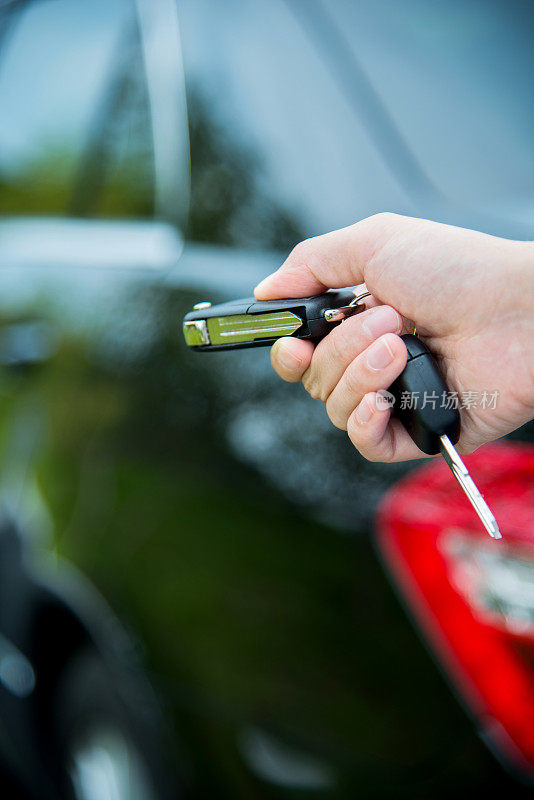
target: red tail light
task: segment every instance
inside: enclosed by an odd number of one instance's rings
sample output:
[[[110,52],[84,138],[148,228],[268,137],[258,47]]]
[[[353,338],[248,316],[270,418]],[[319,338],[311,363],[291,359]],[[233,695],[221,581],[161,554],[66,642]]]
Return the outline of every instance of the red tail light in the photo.
[[[534,777],[534,447],[512,444],[502,444],[483,448],[464,460],[495,515],[503,536],[501,541],[490,540],[444,462],[433,461],[401,482],[388,494],[379,511],[377,528],[379,548],[412,613],[446,671],[488,740],[504,759],[522,771]]]

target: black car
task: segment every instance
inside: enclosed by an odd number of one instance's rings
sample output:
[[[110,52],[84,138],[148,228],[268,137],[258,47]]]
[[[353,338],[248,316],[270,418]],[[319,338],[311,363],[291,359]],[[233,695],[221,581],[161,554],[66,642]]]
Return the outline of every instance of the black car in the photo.
[[[374,512],[385,491],[414,466],[366,464],[303,391],[276,381],[264,350],[204,357],[188,352],[181,333],[182,317],[196,302],[246,296],[299,240],[384,210],[431,218],[514,238],[533,238],[534,112],[531,99],[533,9],[526,3],[256,0],[5,0],[0,3],[0,495],[5,510],[0,546],[0,784],[6,797],[51,798],[355,798],[445,798],[496,791],[520,798],[530,790],[487,750],[406,617],[374,551]]]

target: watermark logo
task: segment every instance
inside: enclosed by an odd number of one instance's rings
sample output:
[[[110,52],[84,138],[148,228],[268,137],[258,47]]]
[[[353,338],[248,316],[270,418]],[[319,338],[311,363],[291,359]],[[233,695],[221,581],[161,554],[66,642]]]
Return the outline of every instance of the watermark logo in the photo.
[[[385,410],[393,408],[395,403],[395,399],[394,395],[390,392],[386,390],[378,390],[376,394],[376,406],[377,410]]]
[[[399,400],[399,410],[409,410],[429,408],[435,410],[439,408],[444,409],[466,410],[468,411],[476,409],[489,410],[496,410],[499,399],[499,390],[492,391],[485,390],[481,391],[468,391],[461,393],[454,391],[445,391],[441,393],[433,392],[413,392],[405,391],[401,393]],[[379,411],[394,407],[395,399],[391,392],[382,390],[377,391],[376,406]]]

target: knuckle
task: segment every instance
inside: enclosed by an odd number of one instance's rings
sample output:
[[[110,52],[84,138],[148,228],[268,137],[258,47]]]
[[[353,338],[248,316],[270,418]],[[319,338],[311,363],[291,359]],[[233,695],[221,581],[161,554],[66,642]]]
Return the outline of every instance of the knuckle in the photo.
[[[304,388],[308,394],[312,395],[314,385],[314,381],[312,376],[310,374],[308,370],[303,376],[301,381]]]
[[[351,396],[357,397],[358,395],[363,393],[361,389],[362,385],[361,374],[361,368],[358,358],[349,365],[345,371],[343,379],[346,392]]]
[[[318,400],[322,399],[320,389],[316,381],[312,379],[308,379],[302,382],[305,389],[308,393],[312,399]]]
[[[360,453],[365,460],[371,463],[375,463],[383,461],[376,452],[371,449],[367,448],[362,448],[364,449],[360,449]]]
[[[381,451],[380,447],[375,445],[368,441],[365,433],[358,424],[353,413],[350,418],[347,425],[347,432],[351,441],[354,446],[365,460],[372,463],[383,462],[389,461]]]
[[[321,380],[320,370],[317,368],[312,359],[312,363],[302,378],[302,382],[305,389],[312,398],[326,402],[328,395],[326,388]]]
[[[321,384],[315,371],[310,368],[306,372],[302,378],[302,383],[305,389],[312,399],[319,400],[323,400],[323,394]]]
[[[371,216],[369,219],[375,224],[386,227],[396,224],[402,219],[401,215],[396,214],[392,212],[387,211],[383,211]]]
[[[364,444],[360,450],[361,455],[368,461],[372,463],[393,463],[394,460],[393,455],[388,449],[387,451],[380,445],[374,445],[369,444]]]
[[[299,270],[305,267],[314,275],[320,270],[323,259],[322,252],[321,237],[317,236],[302,241],[297,244],[290,253],[284,264],[284,270]]]
[[[347,320],[347,323],[340,325],[331,332],[331,341],[332,359],[343,362],[347,357],[353,336],[351,336],[352,331],[352,327],[347,324],[350,320]]]
[[[372,463],[376,463],[383,460],[379,457],[378,452],[364,442],[358,434],[352,428],[350,436],[351,441],[362,457],[367,461]]]
[[[326,404],[326,408],[327,414],[330,420],[335,427],[341,430],[347,430],[347,422],[340,412],[339,405],[335,401],[327,400]]]
[[[309,238],[300,242],[293,248],[288,257],[286,263],[291,265],[305,263],[307,262],[311,251],[313,247],[313,239]]]

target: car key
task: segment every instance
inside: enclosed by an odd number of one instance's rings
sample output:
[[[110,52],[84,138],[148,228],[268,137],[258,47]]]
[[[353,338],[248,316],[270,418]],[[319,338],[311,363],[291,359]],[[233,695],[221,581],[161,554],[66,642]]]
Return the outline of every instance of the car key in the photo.
[[[197,303],[184,319],[183,330],[186,343],[195,350],[214,351],[272,345],[278,338],[290,335],[318,342],[338,323],[348,316],[366,309],[350,289],[339,291],[332,290],[313,297],[272,301],[259,301],[254,297],[213,305],[207,302]]]
[[[366,291],[356,296],[352,290],[329,290],[324,294],[306,298],[259,301],[254,297],[213,305],[208,302],[199,303],[184,317],[183,330],[186,343],[193,349],[200,351],[214,351],[272,345],[281,336],[292,336],[317,342],[346,318],[365,309],[362,300],[371,293]],[[433,356],[423,343],[412,333],[401,336],[407,347],[408,359],[403,371],[390,388],[394,401],[394,412],[418,447],[425,453],[431,455],[441,453],[449,467],[470,501],[489,534],[497,540],[501,537],[497,522],[455,448],[460,434],[460,415],[457,407],[445,405],[436,406],[437,399],[446,397],[447,387]],[[416,399],[420,397],[433,399],[433,403],[418,405]],[[405,396],[416,401],[402,403]]]

